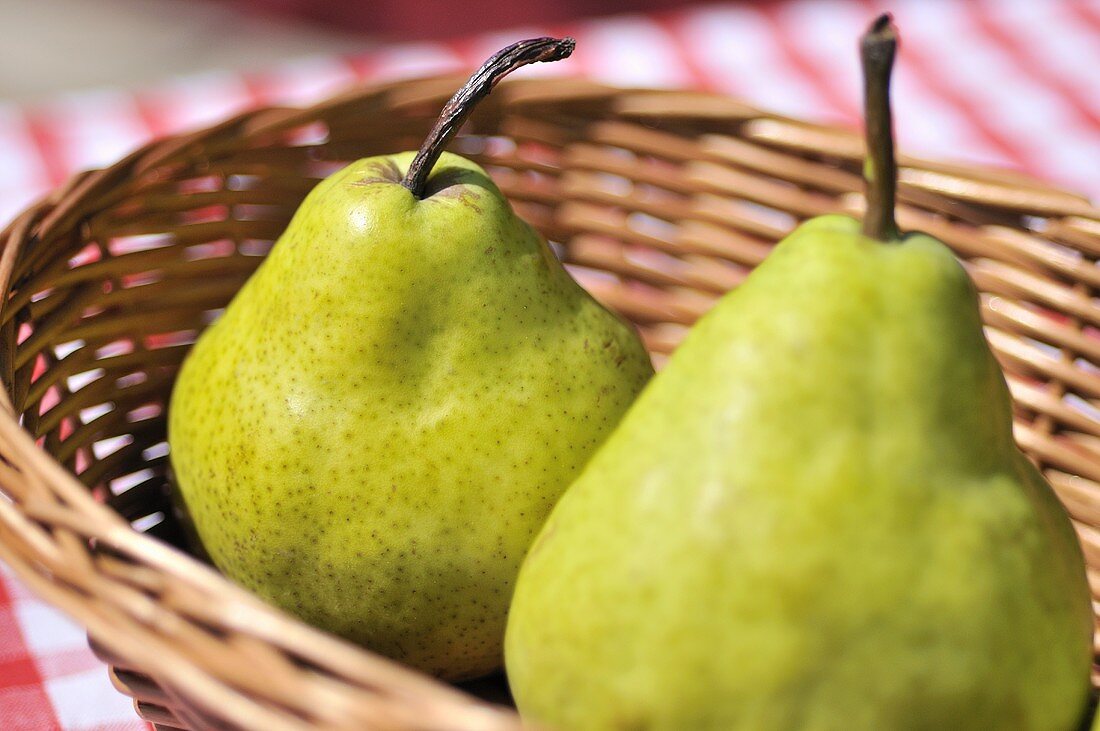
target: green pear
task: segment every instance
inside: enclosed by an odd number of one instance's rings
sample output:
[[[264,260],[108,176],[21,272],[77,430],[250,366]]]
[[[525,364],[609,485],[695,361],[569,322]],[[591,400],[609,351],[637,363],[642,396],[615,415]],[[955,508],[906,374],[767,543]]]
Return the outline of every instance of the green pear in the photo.
[[[763,264],[701,320],[556,506],[521,568],[507,628],[505,664],[518,707],[527,719],[571,729],[721,729],[725,731],[1070,731],[1082,714],[1089,686],[1092,616],[1082,554],[1068,517],[1050,487],[1013,442],[1009,392],[983,333],[975,287],[948,247],[924,234],[898,235],[893,221],[894,167],[886,90],[896,39],[886,16],[864,38],[865,71],[869,80],[869,208],[865,223],[833,214],[807,222],[782,241]]]
[[[500,666],[507,607],[520,562],[549,511],[652,374],[649,357],[632,326],[599,305],[572,279],[540,236],[516,214],[486,173],[473,162],[439,151],[475,102],[506,72],[524,63],[568,56],[573,40],[538,39],[514,45],[491,59],[452,100],[421,152],[363,159],[327,178],[310,193],[269,255],[185,360],[173,393],[169,417],[171,458],[180,494],[208,556],[227,576],[304,620],[435,675],[453,679],[481,676]]]

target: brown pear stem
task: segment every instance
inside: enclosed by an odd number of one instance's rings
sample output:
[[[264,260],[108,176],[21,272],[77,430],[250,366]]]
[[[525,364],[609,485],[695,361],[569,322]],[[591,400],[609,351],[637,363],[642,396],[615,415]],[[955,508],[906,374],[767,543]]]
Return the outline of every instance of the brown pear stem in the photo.
[[[875,20],[861,39],[861,58],[864,81],[864,105],[867,158],[864,166],[866,210],[862,228],[864,235],[883,242],[893,241],[899,237],[894,214],[897,176],[889,92],[890,79],[897,46],[897,35],[889,14],[883,14]]]
[[[559,39],[545,37],[519,41],[499,51],[486,61],[455,94],[444,107],[437,121],[414,158],[402,183],[418,199],[422,198],[428,175],[447,144],[462,126],[478,102],[490,93],[500,79],[522,66],[538,62],[556,61],[568,57],[575,48],[575,40],[570,38]]]

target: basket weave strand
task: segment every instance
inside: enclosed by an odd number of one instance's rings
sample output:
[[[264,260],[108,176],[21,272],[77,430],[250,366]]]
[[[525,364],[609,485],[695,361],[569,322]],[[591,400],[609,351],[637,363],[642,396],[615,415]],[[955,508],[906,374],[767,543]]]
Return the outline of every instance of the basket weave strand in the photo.
[[[268,108],[245,113],[206,130],[150,143],[108,169],[82,174],[19,216],[0,236],[0,282],[8,293],[0,310],[0,496],[0,556],[28,585],[85,625],[97,653],[112,664],[112,683],[136,699],[138,714],[164,728],[501,730],[519,728],[515,715],[292,621],[177,549],[186,544],[169,496],[164,412],[175,373],[189,346],[257,266],[315,181],[357,157],[415,148],[460,79],[443,77],[365,87],[306,109]],[[508,80],[484,103],[452,148],[484,165],[523,216],[551,238],[580,281],[597,297],[635,322],[659,366],[693,323],[767,255],[772,245],[805,218],[829,212],[861,213],[861,139],[857,134],[769,114],[728,98],[700,93],[617,89],[581,80]],[[988,337],[1006,371],[1015,404],[1016,438],[1051,481],[1074,521],[1088,560],[1094,596],[1100,593],[1100,311],[1093,289],[1100,284],[1100,212],[1085,199],[1019,175],[901,157],[898,220],[903,229],[923,229],[954,247],[980,289]]]

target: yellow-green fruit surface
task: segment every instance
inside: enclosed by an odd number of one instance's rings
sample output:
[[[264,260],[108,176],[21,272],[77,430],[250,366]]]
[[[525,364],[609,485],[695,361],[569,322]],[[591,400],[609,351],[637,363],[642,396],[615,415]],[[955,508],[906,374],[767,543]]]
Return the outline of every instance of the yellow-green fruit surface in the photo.
[[[828,215],[794,231],[749,278],[702,319],[557,505],[521,569],[506,635],[506,666],[518,707],[529,720],[575,730],[878,731],[1074,731],[1088,693],[1093,619],[1081,550],[1066,513],[1053,491],[1013,442],[1009,390],[982,332],[975,288],[947,247],[918,233],[887,244],[866,238],[855,220]]]
[[[304,620],[433,674],[455,679],[478,676],[499,667],[506,611],[521,559],[553,504],[615,425],[652,373],[649,358],[632,327],[597,304],[565,271],[541,237],[518,216],[481,168],[459,157],[445,153],[433,170],[422,200],[398,184],[413,155],[405,154],[358,161],[322,182],[310,193],[264,263],[195,346],[180,372],[168,414],[171,457],[181,496],[205,550],[225,575]]]

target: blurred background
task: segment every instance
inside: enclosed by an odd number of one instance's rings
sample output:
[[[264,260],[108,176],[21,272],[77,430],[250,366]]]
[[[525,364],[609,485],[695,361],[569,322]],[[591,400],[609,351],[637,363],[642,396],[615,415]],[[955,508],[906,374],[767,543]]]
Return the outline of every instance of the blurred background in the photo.
[[[0,225],[76,171],[110,164],[149,138],[211,124],[247,107],[271,103],[308,104],[360,82],[470,69],[507,42],[536,35],[575,35],[578,51],[569,61],[524,69],[520,75],[578,75],[621,85],[693,88],[722,92],[793,117],[857,128],[861,93],[855,40],[876,13],[893,12],[903,40],[893,86],[898,143],[906,153],[1015,170],[1100,199],[1100,0],[783,0],[704,2],[681,0],[129,0],[0,0]],[[82,631],[27,591],[0,566],[0,730],[120,731],[144,728],[87,649]]]
[[[894,88],[899,141],[905,152],[1020,170],[1092,197],[1100,195],[1100,58],[1100,0],[746,0],[708,3],[669,0],[221,0],[0,0],[0,210],[3,221],[74,171],[109,164],[149,137],[212,123],[239,109],[262,103],[309,103],[363,80],[420,75],[471,68],[499,46],[523,36],[572,33],[578,40],[578,51],[569,62],[523,70],[522,74],[575,74],[624,85],[701,88],[732,94],[765,108],[802,118],[856,127],[860,94],[854,39],[876,12],[893,11],[904,40]]]

